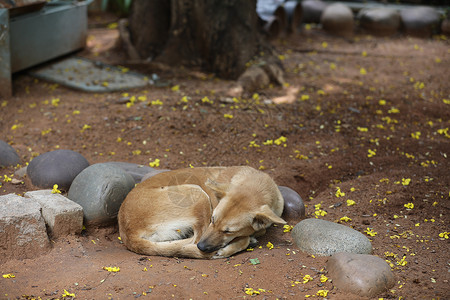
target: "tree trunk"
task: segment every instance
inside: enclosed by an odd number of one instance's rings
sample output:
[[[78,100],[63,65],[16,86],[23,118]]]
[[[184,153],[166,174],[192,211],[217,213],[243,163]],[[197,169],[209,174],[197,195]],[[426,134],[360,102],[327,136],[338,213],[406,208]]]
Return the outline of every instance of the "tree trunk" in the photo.
[[[271,48],[260,31],[256,9],[256,0],[134,0],[131,9],[129,28],[132,42],[143,59],[154,59],[158,61],[174,65],[200,66],[203,70],[214,73],[223,78],[236,79],[245,69],[247,63],[260,53],[271,54]]]

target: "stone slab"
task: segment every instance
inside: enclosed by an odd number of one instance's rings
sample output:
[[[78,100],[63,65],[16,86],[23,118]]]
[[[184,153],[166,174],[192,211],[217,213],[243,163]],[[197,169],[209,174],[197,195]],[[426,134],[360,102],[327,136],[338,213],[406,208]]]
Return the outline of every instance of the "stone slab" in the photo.
[[[31,75],[38,78],[54,82],[76,89],[88,92],[104,92],[121,91],[133,88],[141,88],[150,84],[149,79],[144,75],[128,71],[124,68],[117,67],[99,62],[80,57],[69,57],[54,63],[32,71]]]
[[[0,197],[0,263],[12,258],[33,258],[47,251],[50,247],[50,243],[47,234],[45,223],[41,213],[41,206],[35,200],[22,197],[15,194],[9,194]]]
[[[60,194],[53,194],[51,190],[40,190],[38,191],[32,191],[24,193],[26,198],[30,198],[38,202],[42,208],[42,215],[46,223],[53,238],[62,237],[71,234],[76,234],[81,233],[83,222],[83,210],[81,206]]]

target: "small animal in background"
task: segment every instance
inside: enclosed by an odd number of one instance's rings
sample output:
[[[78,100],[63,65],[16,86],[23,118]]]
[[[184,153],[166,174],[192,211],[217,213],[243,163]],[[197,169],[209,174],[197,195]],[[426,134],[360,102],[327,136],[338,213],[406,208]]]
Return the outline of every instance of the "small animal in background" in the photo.
[[[237,166],[235,167],[212,167],[183,169],[160,173],[140,183],[130,192],[121,206],[118,217],[120,235],[123,242],[128,249],[139,254],[210,259],[228,257],[247,248],[250,244],[256,243],[256,237],[263,235],[268,227],[275,223],[280,224],[287,223],[280,217],[283,211],[284,200],[277,186],[269,175],[247,166]]]

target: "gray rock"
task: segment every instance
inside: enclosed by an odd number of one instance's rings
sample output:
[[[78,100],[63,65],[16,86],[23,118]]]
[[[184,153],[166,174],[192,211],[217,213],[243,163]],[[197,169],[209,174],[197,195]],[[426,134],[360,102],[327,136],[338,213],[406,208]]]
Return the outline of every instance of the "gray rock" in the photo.
[[[142,180],[140,181],[142,182],[149,178],[154,176],[160,173],[167,172],[171,170],[163,169],[160,170],[154,169],[152,171],[143,176]]]
[[[287,221],[297,221],[305,217],[305,206],[303,201],[299,194],[295,191],[288,187],[282,186],[278,186],[279,189],[283,197],[284,201],[284,208],[282,218]]]
[[[443,20],[442,24],[441,25],[441,29],[442,33],[446,35],[450,35],[450,16],[447,16],[447,18]]]
[[[324,30],[332,34],[339,36],[345,37],[349,37],[353,35],[354,29],[354,18],[352,10],[347,6],[343,4],[339,3],[334,3],[327,6],[323,12],[321,16],[321,23]]]
[[[42,215],[48,227],[49,231],[54,238],[62,237],[71,234],[81,233],[83,224],[83,211],[80,205],[68,199],[60,194],[53,194],[51,190],[41,190],[39,191],[34,191],[26,192],[24,196],[32,199],[39,203],[42,208]]]
[[[42,188],[53,188],[53,184],[58,184],[59,189],[66,191],[69,189],[75,177],[83,170],[89,166],[88,161],[80,154],[71,150],[56,150],[42,154],[33,159],[29,164],[27,168],[27,173],[33,185]]]
[[[74,180],[68,192],[68,198],[82,206],[84,214],[84,219],[87,224],[96,225],[107,225],[115,221],[121,204],[127,195],[135,185],[135,181],[131,175],[119,168],[107,163],[93,164],[81,172]]]
[[[301,2],[303,14],[302,18],[302,22],[305,23],[320,23],[320,18],[327,5],[325,2],[318,0],[306,0]]]
[[[438,28],[440,20],[440,16],[438,11],[431,7],[423,6],[419,6],[401,10],[400,13],[403,28],[406,34],[417,37],[430,37],[434,31]]]
[[[310,254],[326,256],[332,255],[339,252],[346,252],[362,254],[370,254],[372,251],[372,247],[371,243],[367,237],[361,233],[349,227],[328,221],[319,219],[310,218],[302,221],[297,224],[292,231],[292,236],[299,249]]]
[[[137,183],[141,182],[143,177],[147,174],[151,172],[155,171],[155,169],[151,167],[148,166],[131,163],[123,162],[108,162],[105,164],[109,164],[120,168],[132,176],[135,182],[136,183]]]
[[[334,285],[339,289],[345,292],[355,294],[361,297],[368,297],[372,298],[388,290],[394,286],[395,282],[395,278],[389,266],[382,258],[370,255],[347,253],[337,253],[329,258],[327,262],[327,267],[328,273],[332,280]]]
[[[12,147],[7,143],[1,140],[0,141],[0,167],[17,166],[15,165],[20,164],[21,161],[19,156],[13,147]]]
[[[1,243],[0,250],[0,263],[4,262],[8,259],[15,258],[19,259],[26,258],[33,258],[47,251],[50,247],[50,243],[47,235],[45,223],[41,213],[41,206],[35,201],[31,199],[27,199],[14,194],[0,196],[0,239]]]
[[[359,20],[360,26],[371,34],[378,36],[389,36],[394,34],[398,31],[401,22],[400,18],[400,14],[394,9],[386,7],[381,7],[379,8],[373,8],[363,9],[358,13],[357,17]]]
[[[23,178],[27,173],[27,166],[23,167],[15,171],[14,174],[20,178]]]

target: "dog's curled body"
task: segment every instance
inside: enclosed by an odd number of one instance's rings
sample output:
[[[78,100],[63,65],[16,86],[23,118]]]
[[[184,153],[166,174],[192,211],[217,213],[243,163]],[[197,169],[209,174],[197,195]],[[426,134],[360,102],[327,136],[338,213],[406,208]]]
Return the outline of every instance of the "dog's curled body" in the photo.
[[[182,169],[158,174],[137,185],[128,195],[120,208],[118,218],[120,235],[123,242],[130,250],[140,254],[200,258],[214,258],[227,257],[247,248],[251,240],[263,234],[272,223],[286,223],[281,217],[284,203],[277,186],[269,175],[249,167],[218,167]]]

